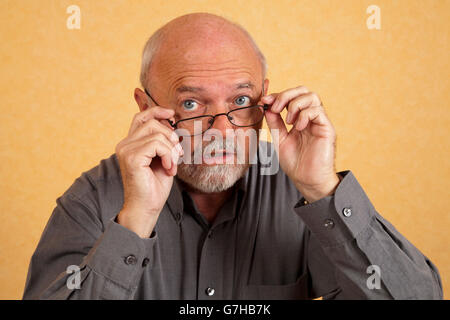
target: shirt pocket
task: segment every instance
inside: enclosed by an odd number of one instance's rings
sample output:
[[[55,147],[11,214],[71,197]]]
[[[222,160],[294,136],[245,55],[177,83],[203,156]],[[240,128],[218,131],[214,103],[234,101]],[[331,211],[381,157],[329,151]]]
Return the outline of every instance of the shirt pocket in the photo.
[[[306,273],[302,275],[293,283],[281,285],[248,285],[243,288],[243,295],[245,300],[291,300],[308,299],[308,274]]]

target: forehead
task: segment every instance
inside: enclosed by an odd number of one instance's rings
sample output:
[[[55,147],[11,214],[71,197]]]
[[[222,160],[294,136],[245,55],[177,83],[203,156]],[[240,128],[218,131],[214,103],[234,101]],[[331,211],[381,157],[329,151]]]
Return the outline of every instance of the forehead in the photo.
[[[257,60],[250,57],[238,56],[233,59],[222,59],[218,56],[213,56],[209,59],[202,58],[190,55],[188,59],[185,57],[180,57],[174,58],[168,57],[157,64],[151,73],[151,79],[155,79],[152,84],[167,92],[182,92],[191,87],[200,87],[211,89],[252,89],[262,81],[262,71]]]
[[[177,93],[192,92],[202,92],[206,90],[205,87],[201,86],[197,86],[193,85],[193,86],[182,84],[178,85],[175,90]],[[226,85],[229,89],[233,89],[237,90],[242,89],[247,89],[254,90],[256,86],[250,81],[237,81],[235,85],[229,84],[231,83],[226,83]]]
[[[183,29],[177,33],[172,33],[166,36],[158,52],[155,56],[149,71],[154,84],[172,91],[183,86],[190,86],[194,83],[200,82],[207,86],[234,86],[245,83],[257,83],[262,82],[262,69],[260,60],[250,42],[242,33],[235,30],[229,30],[223,33],[218,33],[210,30],[199,31]]]

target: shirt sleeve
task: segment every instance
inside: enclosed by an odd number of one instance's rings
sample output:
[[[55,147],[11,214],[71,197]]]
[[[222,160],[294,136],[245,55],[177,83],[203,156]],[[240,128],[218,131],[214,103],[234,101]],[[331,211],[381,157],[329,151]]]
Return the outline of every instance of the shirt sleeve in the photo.
[[[309,256],[312,284],[317,294],[334,299],[442,299],[443,294],[441,280],[437,269],[432,262],[417,249],[377,212],[350,170],[338,173],[343,177],[333,196],[328,196],[312,203],[305,203],[302,197],[293,210],[301,217],[311,233]],[[333,266],[330,270],[325,270],[327,265]],[[323,277],[323,272],[327,272],[327,276]]]
[[[132,299],[149,258],[153,256],[152,251],[158,237],[154,232],[150,238],[143,239],[133,232],[115,222],[115,217],[106,222],[104,226],[93,212],[80,200],[71,194],[66,194],[57,199],[57,204],[39,242],[30,263],[23,299]]]

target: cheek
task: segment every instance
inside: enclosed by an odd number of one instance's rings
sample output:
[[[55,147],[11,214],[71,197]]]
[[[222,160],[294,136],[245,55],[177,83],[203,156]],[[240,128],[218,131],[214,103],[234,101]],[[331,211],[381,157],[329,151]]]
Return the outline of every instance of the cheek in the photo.
[[[205,144],[205,143],[202,138],[202,135],[196,135],[198,136],[194,136],[188,137],[190,148],[191,153],[192,153],[197,149],[202,149],[202,148]]]
[[[195,139],[195,137],[188,136],[184,136],[180,139],[180,143],[183,149],[184,153],[183,159],[185,163],[193,163],[194,159],[193,157],[195,148],[201,145],[201,137],[199,139]],[[199,140],[200,144],[199,144],[197,140]]]

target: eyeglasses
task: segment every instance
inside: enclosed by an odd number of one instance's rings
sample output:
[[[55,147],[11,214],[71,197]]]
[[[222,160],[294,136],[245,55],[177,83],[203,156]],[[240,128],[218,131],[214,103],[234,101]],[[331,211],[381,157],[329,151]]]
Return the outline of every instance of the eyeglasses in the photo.
[[[174,129],[185,129],[183,130],[179,130],[179,135],[184,136],[196,136],[204,133],[212,127],[216,118],[219,116],[226,116],[229,122],[236,127],[248,127],[253,126],[259,123],[264,119],[265,111],[269,109],[269,105],[266,104],[262,105],[255,105],[237,108],[225,113],[219,113],[215,115],[204,115],[182,119],[174,122],[170,120],[167,120]],[[160,105],[151,96],[148,91],[144,89],[149,98],[157,105]]]

